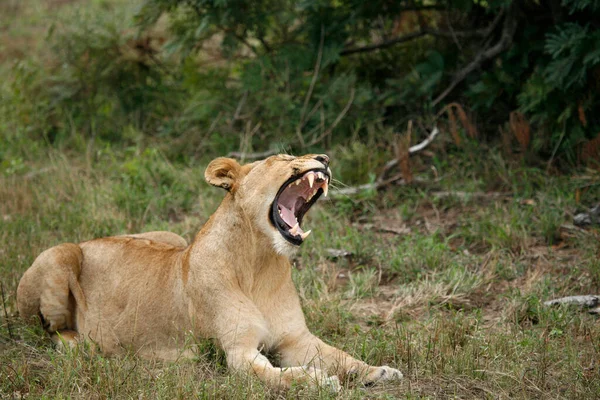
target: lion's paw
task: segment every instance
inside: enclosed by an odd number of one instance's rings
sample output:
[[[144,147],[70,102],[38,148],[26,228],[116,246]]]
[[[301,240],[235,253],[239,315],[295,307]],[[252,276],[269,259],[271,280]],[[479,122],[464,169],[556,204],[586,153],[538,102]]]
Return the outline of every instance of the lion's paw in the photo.
[[[367,386],[385,382],[402,380],[403,374],[398,370],[394,368],[387,366],[383,366],[379,367],[370,367],[367,373],[361,380],[362,383]]]
[[[341,386],[339,378],[336,376],[330,376],[325,379],[322,383],[322,387],[326,388],[327,389],[333,393],[337,393],[341,390]]]
[[[327,376],[325,371],[311,366],[311,367],[304,366],[302,368],[305,374],[309,376],[312,384],[316,386],[330,391],[337,394],[341,389],[341,385],[338,376]]]

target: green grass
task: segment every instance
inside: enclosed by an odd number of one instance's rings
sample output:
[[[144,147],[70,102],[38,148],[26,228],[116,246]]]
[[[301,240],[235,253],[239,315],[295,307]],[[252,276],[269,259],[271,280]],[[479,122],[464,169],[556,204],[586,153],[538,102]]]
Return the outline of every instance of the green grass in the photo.
[[[407,378],[400,384],[385,387],[363,388],[347,383],[340,398],[438,398],[596,398],[600,392],[598,365],[600,342],[600,323],[596,317],[571,308],[546,309],[541,302],[557,296],[600,292],[600,267],[597,260],[598,232],[582,230],[563,238],[555,227],[567,222],[576,205],[570,195],[571,181],[567,178],[546,176],[546,185],[524,196],[517,189],[509,199],[433,199],[423,188],[392,188],[368,199],[323,201],[310,213],[305,225],[315,230],[295,260],[294,276],[310,328],[325,340],[372,364],[387,364],[400,368]],[[23,162],[18,172],[6,167],[0,176],[0,270],[4,297],[0,330],[0,393],[7,396],[27,395],[31,398],[176,398],[296,398],[329,398],[330,394],[297,387],[286,393],[275,393],[251,377],[231,375],[226,368],[223,355],[211,342],[201,342],[197,360],[173,363],[142,360],[132,355],[106,357],[83,348],[64,354],[56,351],[39,327],[24,326],[15,312],[15,290],[21,275],[41,250],[64,241],[74,242],[105,235],[167,228],[190,239],[214,210],[223,194],[202,181],[204,165],[171,164],[157,149],[142,150],[107,151],[90,164],[81,156],[48,149]],[[377,228],[382,224],[411,228],[409,233],[397,234]],[[353,253],[348,257],[331,259],[327,248],[343,249]],[[478,187],[485,176],[484,168],[466,184]],[[535,205],[522,202],[526,196],[535,199]],[[448,183],[447,190],[465,187]],[[548,239],[547,226],[557,233]]]

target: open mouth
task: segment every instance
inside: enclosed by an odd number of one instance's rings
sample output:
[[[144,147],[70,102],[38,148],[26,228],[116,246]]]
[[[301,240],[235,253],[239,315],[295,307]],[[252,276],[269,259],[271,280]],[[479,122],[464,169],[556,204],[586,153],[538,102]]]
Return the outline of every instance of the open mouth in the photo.
[[[303,217],[322,194],[327,195],[330,176],[326,169],[315,169],[293,177],[286,181],[279,190],[272,205],[272,209],[270,216],[271,221],[286,240],[295,245],[300,245],[312,231],[304,231],[301,227]]]

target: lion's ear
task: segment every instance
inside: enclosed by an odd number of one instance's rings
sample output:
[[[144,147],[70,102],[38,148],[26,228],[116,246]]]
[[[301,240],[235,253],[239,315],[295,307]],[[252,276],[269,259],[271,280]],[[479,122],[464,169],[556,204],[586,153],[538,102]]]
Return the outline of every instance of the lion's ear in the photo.
[[[205,178],[208,183],[214,186],[221,187],[227,190],[231,190],[239,176],[240,169],[241,167],[235,159],[221,157],[212,161],[208,166],[205,172]]]

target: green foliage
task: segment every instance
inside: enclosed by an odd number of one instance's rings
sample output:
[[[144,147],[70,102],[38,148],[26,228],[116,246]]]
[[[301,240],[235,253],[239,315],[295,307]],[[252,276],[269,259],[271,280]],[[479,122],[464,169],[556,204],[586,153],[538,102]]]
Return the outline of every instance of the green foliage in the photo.
[[[4,101],[0,108],[5,136],[14,152],[23,136],[89,152],[88,141],[136,144],[159,140],[170,143],[164,150],[167,157],[186,160],[238,150],[305,152],[335,147],[354,148],[389,145],[394,133],[404,129],[408,118],[431,124],[431,115],[454,100],[472,111],[480,133],[493,137],[512,111],[519,110],[533,126],[534,152],[548,159],[555,155],[574,162],[579,144],[600,132],[598,85],[600,33],[595,22],[600,8],[598,0],[565,0],[560,3],[497,0],[485,2],[467,0],[458,2],[424,1],[284,1],[144,0],[138,7],[119,0],[109,0],[84,7],[68,6],[54,18],[41,42],[47,54],[42,57],[23,57],[3,70],[9,76],[0,87]],[[507,37],[506,47],[492,56],[482,56]],[[445,98],[438,97],[458,75],[463,77]],[[511,20],[516,26],[514,35],[504,29]],[[480,60],[465,76],[461,73],[476,60]],[[355,178],[364,182],[365,173],[361,171]],[[4,162],[20,157],[14,153]]]

